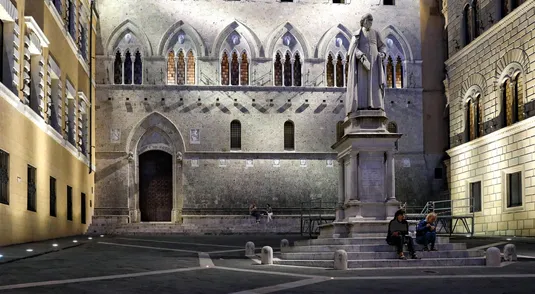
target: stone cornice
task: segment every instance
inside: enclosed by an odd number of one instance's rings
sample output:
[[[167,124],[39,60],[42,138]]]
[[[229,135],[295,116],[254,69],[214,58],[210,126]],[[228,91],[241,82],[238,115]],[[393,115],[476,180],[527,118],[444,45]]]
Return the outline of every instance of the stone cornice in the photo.
[[[453,157],[488,144],[495,142],[519,132],[527,130],[535,127],[535,117],[532,117],[519,122],[518,122],[513,125],[501,129],[491,133],[479,138],[450,149],[446,151],[449,156]]]
[[[501,30],[506,26],[510,24],[524,13],[535,6],[535,1],[527,1],[521,5],[499,21],[498,23],[492,26],[484,32],[478,37],[453,55],[445,62],[446,66],[450,66],[454,64],[460,60],[471,52],[475,50],[480,46],[483,46],[484,42],[488,41],[493,35],[497,33]]]

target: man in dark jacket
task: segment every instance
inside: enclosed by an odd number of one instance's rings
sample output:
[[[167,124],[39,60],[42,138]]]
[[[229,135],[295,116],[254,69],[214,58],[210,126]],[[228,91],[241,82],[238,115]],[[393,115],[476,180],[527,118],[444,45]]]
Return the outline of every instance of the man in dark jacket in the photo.
[[[412,238],[408,235],[409,231],[409,227],[408,223],[405,219],[405,212],[400,209],[395,214],[394,219],[390,221],[388,228],[388,234],[386,240],[388,244],[396,246],[398,255],[400,259],[407,259],[404,255],[403,250],[404,244],[407,244],[412,259],[419,259],[415,253]]]

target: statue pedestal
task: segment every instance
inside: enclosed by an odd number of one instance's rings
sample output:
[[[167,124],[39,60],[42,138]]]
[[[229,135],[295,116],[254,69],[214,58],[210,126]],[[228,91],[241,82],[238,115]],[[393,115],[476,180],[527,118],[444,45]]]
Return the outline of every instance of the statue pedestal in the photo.
[[[399,207],[399,203],[395,197],[394,155],[396,142],[402,135],[397,133],[389,133],[386,129],[387,118],[385,112],[381,110],[360,110],[349,115],[344,124],[344,136],[331,147],[339,153],[337,157],[339,164],[339,182],[338,205],[335,222],[321,227],[320,238],[345,237],[355,236],[362,233],[382,233],[386,234],[387,224]]]

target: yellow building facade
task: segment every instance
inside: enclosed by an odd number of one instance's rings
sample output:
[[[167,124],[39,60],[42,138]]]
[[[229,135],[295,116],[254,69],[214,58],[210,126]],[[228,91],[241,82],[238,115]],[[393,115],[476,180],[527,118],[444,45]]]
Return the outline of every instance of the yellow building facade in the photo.
[[[94,102],[93,64],[95,31],[97,16],[89,0],[0,0],[1,43],[0,102],[0,246],[43,240],[85,233],[93,215],[94,189],[94,149]]]

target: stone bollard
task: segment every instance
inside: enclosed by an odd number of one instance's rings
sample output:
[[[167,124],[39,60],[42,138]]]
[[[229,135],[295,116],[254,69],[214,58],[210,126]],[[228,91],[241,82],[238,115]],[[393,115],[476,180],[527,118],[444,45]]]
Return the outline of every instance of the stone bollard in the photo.
[[[516,246],[513,244],[506,244],[503,251],[504,260],[507,261],[517,261]]]
[[[273,263],[273,249],[269,246],[265,246],[262,248],[261,255],[261,264],[270,265],[274,264]]]
[[[495,247],[491,247],[487,249],[486,254],[486,266],[491,267],[499,267],[501,264],[501,254],[499,249]]]
[[[347,270],[348,268],[348,256],[346,251],[344,250],[337,250],[334,255],[334,269],[337,270]]]
[[[254,243],[249,241],[249,242],[246,243],[245,250],[245,255],[248,256],[254,256],[255,254],[255,245]]]
[[[280,248],[281,252],[285,251],[288,247],[289,249],[289,241],[286,239],[282,239],[280,243]]]

